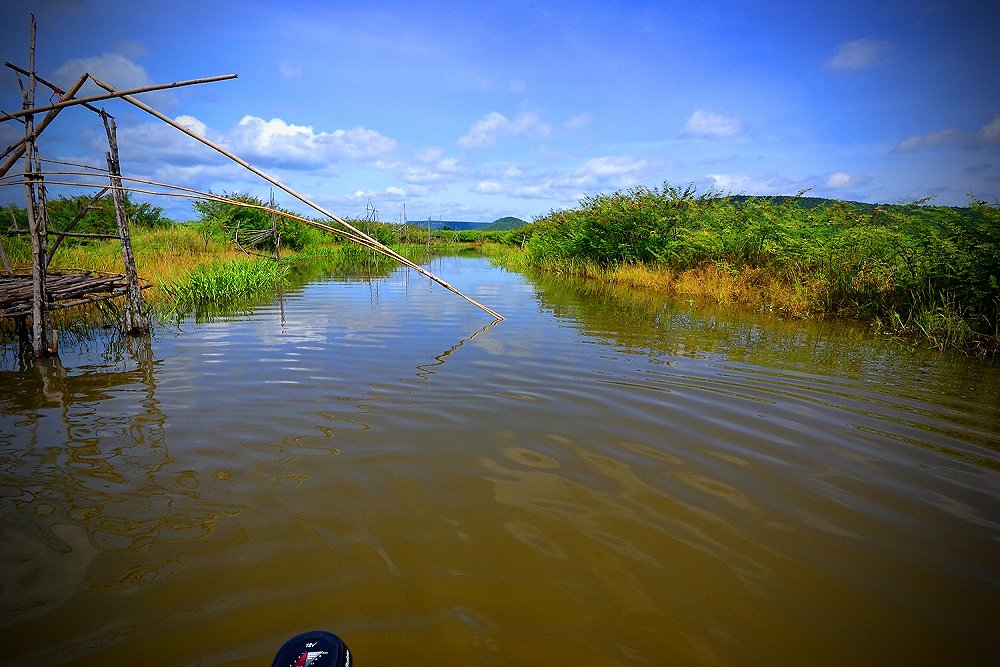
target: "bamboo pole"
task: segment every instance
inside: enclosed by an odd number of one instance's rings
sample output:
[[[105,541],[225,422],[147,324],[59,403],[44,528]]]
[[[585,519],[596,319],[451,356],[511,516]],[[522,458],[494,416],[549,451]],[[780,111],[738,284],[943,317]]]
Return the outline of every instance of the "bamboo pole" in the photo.
[[[20,158],[23,154],[25,149],[25,145],[29,138],[27,134],[17,142],[7,147],[2,156],[9,156],[0,166],[0,177],[6,175],[9,170]],[[34,138],[40,135],[44,130],[56,117],[60,113],[61,109],[57,109],[51,111],[34,127],[30,138]],[[72,98],[85,82],[88,75],[85,74],[80,76],[74,84],[65,94],[65,98]]]
[[[106,155],[111,185],[115,186],[112,191],[116,213],[116,220],[120,239],[127,286],[127,298],[125,312],[125,321],[122,328],[125,333],[132,334],[149,331],[149,324],[145,314],[145,308],[139,285],[139,280],[131,243],[129,225],[125,203],[125,195],[122,187],[115,121],[105,113],[101,113],[109,144],[109,150]]]
[[[289,218],[355,242],[366,247],[378,250],[382,245],[369,237],[359,237],[345,229],[341,229],[289,212],[249,203],[195,190],[190,188],[123,176],[122,179],[176,189],[182,191],[176,193],[159,191],[125,186],[119,186],[121,190],[143,194],[220,202],[237,206],[271,212],[283,217]],[[92,183],[85,183],[70,181],[58,181],[49,179],[48,184],[77,187],[114,189],[111,186]],[[0,186],[22,184],[24,181],[8,181]],[[405,258],[403,263],[409,266],[413,265],[411,261]]]
[[[382,253],[415,270],[499,320],[504,320],[502,315],[466,295],[432,273],[384,245],[339,217],[331,213],[297,192],[217,144],[193,132],[146,104],[133,97],[127,92],[118,92],[113,87],[91,75],[91,79],[100,87],[141,109],[218,152],[275,186],[364,239]],[[329,225],[316,224],[315,226],[330,229]]]
[[[33,114],[29,113],[25,116],[25,125],[26,149],[24,153],[24,180],[26,207],[32,247],[32,263],[31,343],[33,354],[36,358],[42,358],[49,352],[46,327],[46,306],[47,300],[45,274],[47,263],[45,259],[46,230],[44,218],[40,213],[36,196],[36,181],[37,177],[34,173],[35,144]],[[22,92],[24,110],[34,107],[35,81],[34,71],[36,22],[32,13],[30,27],[28,89]]]
[[[83,104],[87,105],[92,102],[124,97],[124,96],[205,83],[209,83],[237,78],[237,73],[217,76],[141,87],[122,91],[118,91],[103,84],[98,84],[103,88],[107,89],[108,93],[82,98],[75,98],[48,105],[26,109],[14,114],[0,113],[0,122],[50,110],[56,110],[71,106]],[[4,64],[16,71],[24,71],[9,63]],[[90,74],[91,79],[96,83],[97,79]]]
[[[102,196],[107,192],[107,188],[103,188],[96,194],[90,200],[64,229],[58,232],[51,231],[48,233],[57,235],[56,239],[49,250],[48,254],[47,265],[50,264],[55,253],[64,238],[68,236],[72,236],[71,231]],[[93,235],[96,236],[105,236],[103,235]]]

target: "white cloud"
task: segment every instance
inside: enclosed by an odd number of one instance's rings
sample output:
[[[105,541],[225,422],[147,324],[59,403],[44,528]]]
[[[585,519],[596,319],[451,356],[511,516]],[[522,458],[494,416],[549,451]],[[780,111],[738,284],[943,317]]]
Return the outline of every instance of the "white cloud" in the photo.
[[[348,130],[339,129],[332,132],[316,132],[312,126],[290,124],[279,118],[268,120],[248,115],[243,117],[231,134],[229,142],[237,154],[246,155],[289,166],[308,167],[325,166],[333,162],[344,160],[362,160],[378,157],[395,149],[396,142],[374,130],[359,127]]]
[[[872,180],[870,177],[857,175],[840,171],[830,174],[825,183],[826,187],[833,190],[860,187],[867,184]]]
[[[175,118],[174,121],[200,137],[207,137],[207,126],[203,122],[192,116],[188,115],[180,115]]]
[[[480,181],[473,190],[475,193],[482,194],[500,194],[504,189],[501,183],[494,181]]]
[[[283,60],[278,63],[278,68],[284,79],[289,79],[301,77],[303,72],[303,66],[300,64],[293,64],[287,60]]]
[[[646,168],[649,164],[645,159],[622,156],[611,157],[606,156],[589,159],[574,171],[575,175],[604,179],[636,173]]]
[[[707,174],[707,178],[711,180],[713,188],[723,192],[742,193],[757,195],[786,194],[795,190],[791,181],[784,179],[728,173]]]
[[[130,58],[141,57],[148,55],[148,49],[143,43],[133,40],[128,40],[119,43],[116,48],[116,51]]]
[[[418,160],[425,163],[431,163],[441,158],[444,152],[442,148],[430,146],[432,147],[426,147],[417,151],[414,156]]]
[[[115,53],[106,53],[100,56],[67,60],[54,73],[55,82],[65,88],[77,80],[81,74],[87,72],[116,88],[123,89],[136,88],[151,85],[152,81],[143,67],[123,55]]]
[[[593,115],[590,113],[580,113],[572,116],[563,123],[563,128],[567,130],[578,130],[590,124],[593,120]]]
[[[827,68],[837,70],[860,70],[874,65],[878,63],[882,55],[892,47],[891,42],[866,38],[852,41],[841,44],[835,54],[825,62]]]
[[[989,145],[1000,144],[1000,114],[994,114],[992,121],[983,126],[979,131],[977,138],[977,143],[982,146]]]
[[[944,145],[957,144],[964,141],[964,137],[963,133],[956,129],[949,128],[921,135],[917,135],[911,136],[899,142],[893,149],[893,153],[905,153]]]
[[[512,120],[500,113],[494,111],[487,114],[473,124],[467,133],[458,139],[458,145],[468,148],[486,147],[494,144],[498,138],[508,136],[547,136],[551,133],[551,129],[535,112],[523,112]]]
[[[688,119],[683,130],[684,135],[708,137],[716,137],[737,136],[744,132],[745,126],[738,118],[697,108]]]
[[[422,164],[407,164],[401,176],[409,184],[422,184],[439,183],[443,181],[452,179],[462,168],[457,158],[440,158],[441,152],[435,150],[423,153]],[[434,155],[438,159],[429,159]]]

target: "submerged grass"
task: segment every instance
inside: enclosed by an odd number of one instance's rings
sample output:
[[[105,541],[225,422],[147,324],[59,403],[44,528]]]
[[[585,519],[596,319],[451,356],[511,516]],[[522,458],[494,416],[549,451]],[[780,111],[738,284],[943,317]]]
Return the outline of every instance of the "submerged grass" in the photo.
[[[226,260],[200,266],[182,278],[176,278],[158,283],[161,290],[174,301],[182,303],[205,302],[217,303],[247,297],[273,288],[280,284],[288,273],[288,266],[266,258]]]

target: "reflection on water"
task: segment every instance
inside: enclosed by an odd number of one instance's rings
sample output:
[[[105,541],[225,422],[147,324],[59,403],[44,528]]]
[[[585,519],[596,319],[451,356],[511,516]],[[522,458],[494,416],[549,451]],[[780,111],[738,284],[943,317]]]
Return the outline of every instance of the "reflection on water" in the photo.
[[[784,322],[764,315],[705,309],[584,283],[503,272],[478,259],[442,258],[430,269],[509,318],[495,325],[483,322],[481,312],[404,271],[371,280],[313,279],[256,308],[193,318],[157,331],[152,342],[95,339],[61,347],[62,360],[28,361],[9,348],[0,359],[0,639],[10,660],[114,665],[155,656],[158,664],[265,664],[284,639],[307,628],[328,628],[343,635],[364,664],[402,664],[433,651],[442,664],[977,664],[1000,649],[991,620],[1000,617],[1000,576],[995,555],[1000,532],[1000,373],[994,365],[960,357],[912,353],[846,324]]]

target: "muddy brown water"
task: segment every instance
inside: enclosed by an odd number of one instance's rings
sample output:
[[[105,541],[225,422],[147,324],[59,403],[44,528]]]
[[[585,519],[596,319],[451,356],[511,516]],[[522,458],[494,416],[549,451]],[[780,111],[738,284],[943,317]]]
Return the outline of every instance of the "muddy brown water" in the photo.
[[[509,318],[491,327],[486,315],[435,285],[402,270],[376,280],[316,279],[246,312],[159,327],[150,343],[92,339],[63,342],[60,360],[25,364],[10,347],[0,356],[0,664],[266,665],[285,638],[308,629],[330,629],[346,639],[359,665],[984,664],[1000,649],[1000,368],[971,358],[910,350],[853,325],[792,322],[498,270],[479,257],[434,259],[431,269]]]

